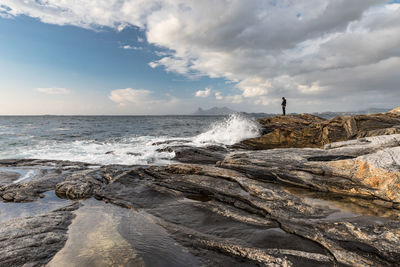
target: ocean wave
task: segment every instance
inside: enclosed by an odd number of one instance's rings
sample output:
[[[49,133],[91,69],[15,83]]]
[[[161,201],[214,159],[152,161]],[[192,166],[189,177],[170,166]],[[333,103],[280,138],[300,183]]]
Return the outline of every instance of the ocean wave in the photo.
[[[20,150],[18,157],[25,158],[50,159],[55,160],[66,160],[99,164],[143,165],[156,164],[167,164],[174,157],[174,153],[164,152],[158,152],[156,146],[152,146],[152,143],[157,142],[164,141],[165,138],[146,136],[126,138],[123,142],[100,142],[93,140],[82,140],[70,142],[42,142],[26,150]]]
[[[167,146],[183,145],[190,146],[205,146],[213,144],[226,145],[231,145],[246,139],[255,137],[260,134],[260,129],[258,124],[254,121],[238,114],[233,114],[227,118],[212,124],[202,133],[198,135],[190,137],[150,136],[127,136],[115,139],[110,137],[105,141],[101,141],[93,139],[61,141],[57,140],[41,140],[32,144],[16,147],[8,151],[6,150],[0,151],[0,158],[31,158],[57,160],[66,160],[83,162],[106,165],[110,164],[133,165],[169,164],[176,153],[163,150]]]
[[[214,123],[208,131],[204,132],[193,138],[194,143],[201,144],[217,144],[232,145],[246,139],[252,138],[256,137],[260,135],[260,127],[258,123],[254,121],[239,114],[231,114],[228,118],[223,121]]]

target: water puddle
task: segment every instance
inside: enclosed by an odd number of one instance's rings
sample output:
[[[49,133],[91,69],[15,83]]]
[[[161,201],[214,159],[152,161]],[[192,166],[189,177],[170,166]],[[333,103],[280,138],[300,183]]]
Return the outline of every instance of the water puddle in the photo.
[[[39,198],[36,202],[22,203],[18,203],[8,202],[6,203],[0,202],[0,223],[7,221],[12,219],[38,215],[45,214],[57,209],[70,205],[72,201],[61,199],[56,196],[54,191],[50,191],[45,193],[44,194],[44,198]]]
[[[187,249],[175,242],[161,226],[157,224],[157,219],[143,211],[137,212],[117,206],[92,199],[81,202],[85,205],[75,212],[77,216],[69,227],[69,236],[65,246],[62,250],[57,253],[48,266],[161,266],[201,266],[200,260],[188,252]]]
[[[285,190],[290,193],[299,196],[308,204],[312,206],[317,206],[328,209],[334,210],[335,211],[325,218],[325,220],[335,220],[358,217],[362,216],[366,218],[368,217],[372,220],[379,218],[384,218],[396,220],[400,220],[400,211],[396,209],[379,205],[370,200],[348,196],[344,196],[321,192],[312,192],[308,190],[299,188],[286,187]]]

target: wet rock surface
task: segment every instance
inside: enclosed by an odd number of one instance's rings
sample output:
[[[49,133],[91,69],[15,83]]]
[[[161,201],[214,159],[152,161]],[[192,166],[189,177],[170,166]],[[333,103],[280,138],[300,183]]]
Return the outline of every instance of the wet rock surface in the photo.
[[[165,166],[91,166],[86,164],[56,161],[20,160],[0,161],[1,173],[8,173],[0,177],[0,196],[3,201],[20,202],[36,201],[45,192],[54,190],[58,196],[80,202],[73,206],[26,217],[20,217],[0,223],[0,266],[40,266],[48,263],[52,266],[68,266],[69,258],[77,266],[92,264],[116,264],[128,266],[162,266],[164,260],[173,266],[229,266],[396,266],[400,260],[400,135],[395,134],[331,143],[322,148],[283,148],[267,150],[238,150],[215,147],[189,149],[185,146],[175,149],[176,154],[181,149],[181,161],[187,160],[187,164],[172,164]]]
[[[18,173],[10,171],[0,171],[0,186],[2,185],[9,184],[13,182],[18,180],[19,179],[21,175]]]
[[[159,152],[165,152],[163,151],[171,152],[175,152],[175,156],[174,156],[173,160],[184,163],[208,164],[214,164],[218,161],[220,161],[224,159],[229,150],[222,146],[215,145],[211,146],[202,147],[180,146],[169,146],[163,149],[160,149]]]
[[[49,262],[54,255],[63,247],[68,237],[67,233],[68,227],[74,217],[72,212],[77,209],[79,204],[75,204],[68,207],[57,210],[44,215],[20,218],[0,223],[0,266],[42,266]]]

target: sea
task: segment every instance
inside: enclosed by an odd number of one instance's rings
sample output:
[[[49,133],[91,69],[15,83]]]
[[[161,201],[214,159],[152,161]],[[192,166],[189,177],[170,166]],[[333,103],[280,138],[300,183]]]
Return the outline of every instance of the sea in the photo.
[[[232,114],[227,116],[0,116],[0,159],[31,159],[64,160],[103,165],[115,164],[126,165],[161,165],[171,163],[171,159],[175,156],[174,152],[157,152],[166,146],[183,145],[200,147],[217,144],[223,146],[231,145],[246,139],[259,136],[260,128],[255,119],[241,114]]]

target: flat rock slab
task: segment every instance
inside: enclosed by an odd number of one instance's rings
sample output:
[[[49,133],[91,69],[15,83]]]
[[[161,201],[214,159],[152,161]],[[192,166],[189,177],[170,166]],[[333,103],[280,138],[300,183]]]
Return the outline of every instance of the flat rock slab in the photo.
[[[72,212],[79,206],[77,204],[51,212],[45,215],[41,215],[37,216],[20,218],[0,223],[0,266],[42,266],[49,262],[56,252],[63,247],[67,239],[67,233],[68,227],[74,217]]]

